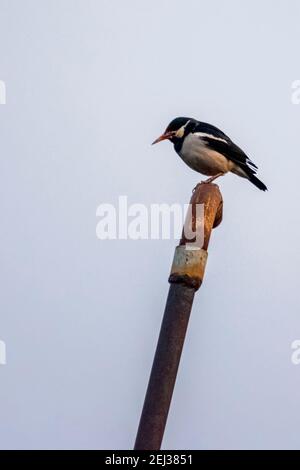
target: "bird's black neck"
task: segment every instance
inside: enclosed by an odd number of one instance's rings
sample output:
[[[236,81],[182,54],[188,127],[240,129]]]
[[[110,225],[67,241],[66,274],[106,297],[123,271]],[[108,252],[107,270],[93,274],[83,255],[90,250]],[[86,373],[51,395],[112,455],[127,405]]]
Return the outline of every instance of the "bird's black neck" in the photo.
[[[198,122],[193,119],[189,119],[187,123],[185,124],[184,129],[184,133],[182,137],[176,137],[176,136],[172,138],[172,143],[173,141],[175,151],[178,153],[180,152],[183,144],[184,140],[189,134],[194,132],[198,123]]]
[[[184,138],[178,138],[174,137],[173,139],[172,137],[172,143],[174,144],[174,148],[177,153],[179,153],[182,147]]]

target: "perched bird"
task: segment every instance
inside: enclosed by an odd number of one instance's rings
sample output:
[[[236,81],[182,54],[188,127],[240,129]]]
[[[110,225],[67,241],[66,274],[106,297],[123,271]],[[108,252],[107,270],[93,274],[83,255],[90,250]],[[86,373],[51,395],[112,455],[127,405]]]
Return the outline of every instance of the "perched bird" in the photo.
[[[257,167],[249,158],[231,139],[215,126],[186,117],[176,117],[168,126],[164,133],[153,142],[153,145],[163,140],[170,140],[174,145],[174,149],[185,163],[194,170],[211,177],[204,182],[209,183],[228,172],[231,172],[241,177],[246,178],[262,191],[268,190],[264,183],[256,177]]]

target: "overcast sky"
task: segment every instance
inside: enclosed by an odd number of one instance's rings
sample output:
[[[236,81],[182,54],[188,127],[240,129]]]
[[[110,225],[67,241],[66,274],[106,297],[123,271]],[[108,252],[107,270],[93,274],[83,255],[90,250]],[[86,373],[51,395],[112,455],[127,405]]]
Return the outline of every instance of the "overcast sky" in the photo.
[[[7,346],[7,364],[0,367],[0,445],[2,449],[115,449],[131,448],[134,441],[168,289],[167,281],[176,240],[122,240],[102,241],[96,238],[96,209],[102,202],[117,204],[119,195],[127,195],[129,203],[188,203],[193,188],[203,177],[186,167],[167,142],[151,148],[150,144],[175,116],[190,116],[217,125],[250,155],[259,168],[259,176],[270,189],[265,194],[246,181],[230,174],[219,181],[224,200],[224,221],[211,238],[205,281],[195,300],[163,444],[168,449],[224,449],[299,448],[299,420],[300,365],[291,363],[291,342],[300,338],[299,243],[299,137],[300,105],[292,104],[292,83],[299,78],[300,5],[298,1],[241,1],[117,0],[0,0],[0,79],[6,83],[6,105],[0,105],[0,166],[1,256],[0,337]]]

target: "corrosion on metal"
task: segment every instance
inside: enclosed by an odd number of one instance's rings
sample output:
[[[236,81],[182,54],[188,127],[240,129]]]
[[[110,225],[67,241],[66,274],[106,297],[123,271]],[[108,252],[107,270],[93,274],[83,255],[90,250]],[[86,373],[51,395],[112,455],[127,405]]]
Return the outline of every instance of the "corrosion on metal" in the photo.
[[[135,444],[135,450],[156,450],[160,449],[173,392],[178,368],[193,301],[195,293],[195,289],[181,284],[172,284],[170,287],[157,346],[145,399],[141,418]]]
[[[201,285],[204,275],[207,258],[208,255],[206,250],[200,249],[189,249],[184,245],[180,245],[176,247],[173,262],[169,279],[169,283],[182,283],[188,286],[198,289]]]
[[[183,233],[179,246],[176,250],[170,277],[170,287],[154,359],[140,421],[134,448],[136,450],[159,450],[161,445],[173,392],[189,319],[195,293],[203,279],[209,241],[212,229],[220,224],[222,219],[222,197],[217,184],[198,184],[191,197],[192,211],[188,214],[186,222],[192,230],[203,230],[202,245],[196,250],[186,249],[186,245],[192,242],[186,239]],[[200,218],[196,209],[196,204],[204,204],[204,215]]]
[[[192,209],[192,213],[188,212],[188,219],[185,223],[185,226],[189,228],[189,232],[196,232],[196,230],[203,230],[203,237],[199,238],[202,240],[202,244],[199,248],[207,250],[212,229],[217,227],[221,223],[223,214],[223,202],[221,193],[218,186],[215,184],[200,183],[196,187],[192,195],[190,202]],[[188,240],[183,232],[180,242],[180,245],[187,245],[191,243],[191,240]],[[196,209],[197,205],[204,205],[204,217],[202,217]]]
[[[207,257],[207,250],[212,229],[218,226],[222,222],[223,208],[223,202],[219,187],[215,184],[200,183],[196,187],[193,193],[190,203],[191,210],[188,212],[179,247],[176,248],[174,259],[169,280],[170,283],[180,283],[198,290],[202,284]],[[201,246],[197,246],[196,236],[192,241],[186,238],[186,233],[198,233],[201,232],[202,236],[198,237],[201,242]],[[203,205],[203,212],[197,210],[198,205]]]

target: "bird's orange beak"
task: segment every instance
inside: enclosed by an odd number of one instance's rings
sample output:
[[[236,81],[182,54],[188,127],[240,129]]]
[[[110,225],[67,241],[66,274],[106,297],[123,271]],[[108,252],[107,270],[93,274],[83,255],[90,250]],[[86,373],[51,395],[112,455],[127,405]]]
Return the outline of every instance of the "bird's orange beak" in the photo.
[[[170,132],[166,132],[156,139],[152,144],[153,145],[160,142],[164,140],[170,139],[171,137],[175,135],[175,132],[173,131],[168,131]]]

